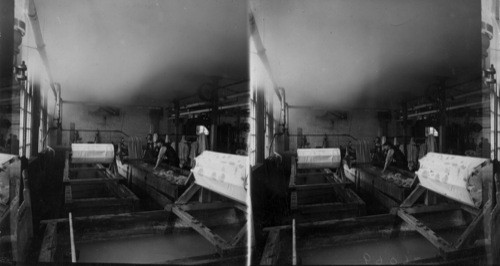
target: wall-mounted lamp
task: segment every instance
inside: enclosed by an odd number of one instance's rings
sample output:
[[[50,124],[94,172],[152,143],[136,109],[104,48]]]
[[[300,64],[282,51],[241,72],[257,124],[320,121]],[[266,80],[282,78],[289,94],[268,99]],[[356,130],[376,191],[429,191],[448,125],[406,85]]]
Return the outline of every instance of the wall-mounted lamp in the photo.
[[[16,79],[20,82],[28,79],[25,72],[27,71],[27,67],[25,63],[25,61],[22,61],[21,65],[17,66],[15,66],[16,74]]]

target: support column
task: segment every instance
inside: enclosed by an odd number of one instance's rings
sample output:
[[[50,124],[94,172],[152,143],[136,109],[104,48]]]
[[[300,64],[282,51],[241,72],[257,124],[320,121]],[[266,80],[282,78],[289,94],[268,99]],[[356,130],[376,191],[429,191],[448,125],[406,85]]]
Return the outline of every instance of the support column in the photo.
[[[446,139],[445,134],[446,136],[446,126],[447,122],[446,107],[446,91],[443,83],[440,89],[438,104],[440,120],[439,131],[439,152],[444,153],[446,153],[445,149],[446,147],[446,142],[445,144]]]
[[[211,139],[210,143],[212,151],[216,151],[217,147],[217,127],[219,118],[219,114],[218,110],[219,106],[218,107],[219,102],[218,91],[218,86],[215,86],[212,92],[212,103],[211,124],[211,130],[210,134],[211,136],[210,140]]]
[[[403,143],[404,153],[408,159],[407,140],[407,134],[408,116],[408,111],[407,104],[405,101],[402,105],[403,124]]]
[[[263,163],[265,158],[265,102],[264,91],[261,89],[257,89],[256,93],[256,97],[255,124],[256,144],[255,149],[256,147],[255,160],[256,164]]]

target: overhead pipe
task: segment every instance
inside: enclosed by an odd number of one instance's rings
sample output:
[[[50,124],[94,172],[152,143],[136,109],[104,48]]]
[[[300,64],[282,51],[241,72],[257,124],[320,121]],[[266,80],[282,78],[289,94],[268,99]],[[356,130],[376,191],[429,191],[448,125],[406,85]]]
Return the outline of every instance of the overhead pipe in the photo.
[[[254,42],[255,46],[257,50],[257,54],[261,60],[269,76],[276,94],[281,103],[282,100],[277,83],[275,81],[266,52],[265,53],[266,50],[263,45],[263,43],[258,30],[253,12],[250,12],[249,17],[250,30],[250,34]]]
[[[481,102],[476,102],[458,105],[456,106],[447,107],[446,110],[447,111],[459,109],[484,104],[489,102],[487,101],[479,101]],[[408,118],[418,117],[419,116],[437,113],[440,111],[436,110],[431,110],[429,111],[422,112],[410,114],[409,113]]]
[[[28,15],[32,28],[38,52],[44,65],[46,69],[51,89],[55,97],[57,97],[57,93],[56,90],[50,69],[47,54],[45,47],[46,46],[43,40],[42,34],[35,5],[34,0],[28,0]]]
[[[191,111],[187,111],[180,113],[180,116],[184,116],[194,114],[210,112],[211,110],[211,108],[205,108],[207,109],[195,110]],[[235,108],[242,107],[248,107],[249,104],[247,103],[241,103],[239,104],[235,104],[226,106],[222,106],[217,110],[222,110]],[[171,119],[175,116],[172,116],[168,118]]]
[[[232,83],[217,87],[217,89],[222,89],[237,85],[243,83],[247,82],[250,80],[248,79],[242,79],[244,80],[237,81],[233,83]],[[178,98],[179,101],[186,100],[184,99],[189,99],[189,98],[197,96],[199,94],[195,93],[197,94],[194,94],[180,98]]]

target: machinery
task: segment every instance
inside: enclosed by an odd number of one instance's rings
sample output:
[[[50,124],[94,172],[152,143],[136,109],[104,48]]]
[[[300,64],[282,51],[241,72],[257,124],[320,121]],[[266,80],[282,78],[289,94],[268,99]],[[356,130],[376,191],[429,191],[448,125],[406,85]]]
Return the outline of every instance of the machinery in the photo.
[[[420,263],[486,263],[485,247],[488,240],[485,236],[483,222],[485,216],[491,209],[491,200],[484,191],[488,191],[492,178],[492,163],[487,159],[434,153],[430,153],[420,160],[420,169],[417,173],[420,182],[406,199],[397,207],[391,209],[390,213],[337,220],[303,223],[267,228],[268,238],[260,264],[267,265],[300,261],[304,264],[312,263],[369,264]],[[317,254],[330,254],[326,260]],[[342,260],[338,260],[345,253],[350,253]]]
[[[182,264],[197,263],[227,263],[231,265],[242,264],[246,261],[247,206],[246,197],[246,186],[248,175],[248,157],[206,151],[196,158],[197,163],[190,176],[191,184],[175,202],[163,205],[161,210],[77,217],[73,219],[42,220],[42,227],[45,232],[41,247],[39,261],[44,262],[68,262],[70,255],[76,254],[76,262],[130,262],[129,258],[136,259],[132,252],[136,252],[144,259],[134,262],[141,263]],[[98,246],[110,252],[100,252],[99,256],[104,256],[103,261],[85,260],[98,254],[88,254],[94,250],[100,250]],[[130,249],[123,249],[123,245],[134,246]],[[70,245],[75,247],[74,251],[70,251]],[[112,258],[117,252],[121,255]]]

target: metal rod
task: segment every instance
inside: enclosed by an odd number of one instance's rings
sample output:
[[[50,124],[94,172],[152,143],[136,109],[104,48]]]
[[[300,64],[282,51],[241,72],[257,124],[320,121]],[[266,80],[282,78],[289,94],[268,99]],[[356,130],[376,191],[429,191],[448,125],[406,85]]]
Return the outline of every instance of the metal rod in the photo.
[[[466,104],[459,105],[445,108],[447,111],[452,110],[468,107],[474,106],[477,105],[481,105],[488,102],[489,101],[480,101],[482,102],[477,102]],[[436,113],[440,111],[436,110],[431,110],[429,111],[423,112],[411,114],[408,115],[408,118],[411,118],[423,115],[426,115]]]
[[[108,130],[90,129],[74,129],[74,131],[85,132],[98,132],[96,131],[103,132],[120,133],[128,137],[129,135],[124,132],[120,130]],[[61,131],[73,131],[70,129],[61,129]]]
[[[326,136],[341,137],[347,137],[351,138],[355,140],[357,140],[358,139],[349,134],[300,134],[302,135],[296,134],[290,134],[287,136],[294,137],[302,136],[311,137],[322,137]]]
[[[69,220],[70,232],[71,250],[71,254],[72,262],[75,263],[76,263],[76,255],[74,239],[73,225],[72,218],[72,214],[73,213],[69,212]]]
[[[292,265],[297,265],[297,260],[296,243],[296,223],[294,218],[292,221],[292,244],[293,252],[292,261]]]

